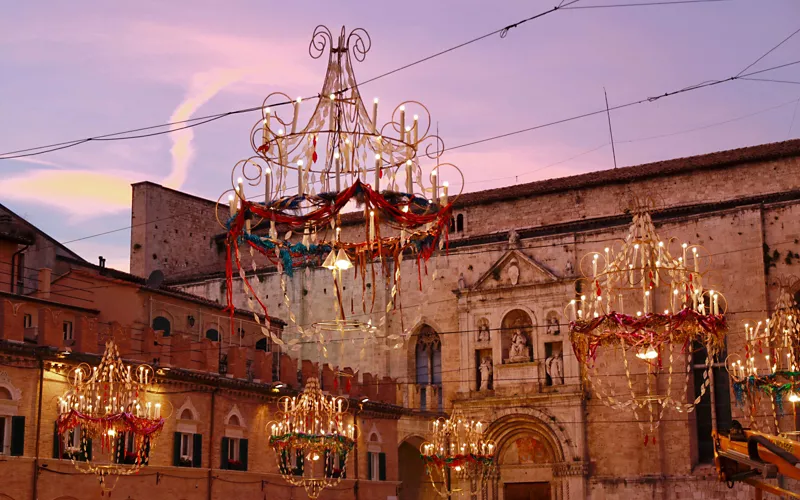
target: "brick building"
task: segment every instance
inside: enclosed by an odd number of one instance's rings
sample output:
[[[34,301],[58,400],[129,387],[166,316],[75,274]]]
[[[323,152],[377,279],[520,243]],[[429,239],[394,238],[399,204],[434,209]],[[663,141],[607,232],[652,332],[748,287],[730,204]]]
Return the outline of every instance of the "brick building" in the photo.
[[[66,389],[66,373],[78,363],[98,364],[107,338],[115,341],[126,362],[151,364],[157,371],[153,400],[162,404],[167,419],[163,430],[151,448],[149,463],[138,475],[121,478],[113,494],[121,498],[182,499],[260,498],[297,499],[302,490],[289,486],[279,474],[274,454],[268,446],[267,423],[275,418],[277,397],[296,394],[308,377],[320,377],[324,390],[350,397],[351,417],[361,432],[347,466],[347,477],[322,499],[383,498],[395,496],[398,487],[397,424],[403,409],[394,405],[396,390],[388,379],[378,388],[365,386],[350,377],[351,369],[337,370],[283,353],[262,334],[263,316],[256,323],[253,313],[236,309],[232,323],[222,304],[150,280],[91,264],[51,243],[35,248],[36,241],[53,241],[8,211],[0,225],[0,272],[9,273],[12,260],[25,272],[24,286],[0,294],[0,500],[99,498],[100,492],[95,476],[78,473],[62,450],[80,439],[56,434],[57,399]],[[53,268],[32,269],[18,257],[32,248],[49,259]],[[280,339],[285,322],[271,317],[268,328]]]
[[[398,379],[398,399],[411,413],[400,418],[395,442],[382,438],[399,456],[400,499],[431,498],[417,448],[426,436],[431,415],[456,408],[489,424],[488,433],[498,444],[499,472],[488,487],[491,498],[517,499],[534,490],[534,498],[745,498],[753,494],[739,485],[732,491],[717,482],[711,465],[710,429],[726,427],[732,418],[742,418],[741,410],[734,406],[724,366],[715,368],[712,388],[694,413],[667,413],[653,445],[643,446],[641,434],[631,414],[608,408],[581,382],[581,369],[571,352],[561,312],[574,295],[579,259],[588,252],[602,250],[603,242],[624,236],[631,220],[624,203],[633,196],[649,195],[660,203],[652,215],[661,236],[703,245],[713,257],[714,278],[727,299],[731,329],[728,351],[741,350],[743,319],[765,317],[777,299],[776,278],[797,273],[800,246],[800,139],[465,194],[456,202],[448,252],[441,252],[428,262],[422,290],[417,284],[414,258],[402,262],[404,275],[415,277],[400,283],[403,311],[388,315],[383,334],[401,334],[410,326],[413,336],[403,349],[372,347],[365,357],[349,343],[329,353],[331,365],[354,364],[360,370]],[[133,185],[131,271],[144,277],[158,268],[173,287],[213,300],[224,301],[224,251],[214,203],[147,182]],[[293,309],[301,325],[327,319],[331,293],[330,274],[322,269],[296,273],[288,287]],[[288,318],[275,269],[257,266],[259,293],[273,316]],[[613,393],[627,391],[620,358],[608,352],[600,367]],[[510,362],[511,326],[520,324],[530,353],[526,362]],[[554,383],[544,363],[560,351],[563,356],[563,383]],[[489,388],[479,390],[479,363],[487,357],[494,364]],[[168,243],[173,233],[197,242],[190,252]],[[378,304],[388,304],[389,285],[371,282]],[[359,215],[351,215],[343,231],[364,231]],[[242,308],[247,300],[238,282],[234,284],[234,303]],[[361,291],[361,284],[345,278],[344,289]],[[303,359],[315,358],[315,347],[299,352]],[[690,381],[686,402],[693,399],[694,384]],[[692,368],[690,377],[703,373]],[[284,334],[293,336],[291,324]]]

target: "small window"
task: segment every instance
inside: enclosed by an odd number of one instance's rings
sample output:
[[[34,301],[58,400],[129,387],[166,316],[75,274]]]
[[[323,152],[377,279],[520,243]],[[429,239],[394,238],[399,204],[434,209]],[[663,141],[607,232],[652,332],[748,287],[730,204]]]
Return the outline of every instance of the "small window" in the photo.
[[[240,462],[240,439],[236,438],[229,438],[228,447],[228,461],[236,463],[236,462]]]
[[[30,314],[24,314],[23,319],[23,327],[26,328],[31,328],[32,326],[32,315]]]
[[[207,330],[205,335],[207,339],[209,339],[213,341],[219,341],[219,332],[215,329],[212,328]]]
[[[64,442],[66,450],[72,452],[79,452],[81,445],[81,431],[80,426],[78,426],[68,431],[70,432],[64,434]]]
[[[186,460],[191,460],[193,455],[192,454],[193,435],[186,433],[182,433],[180,437],[180,458]]]
[[[7,455],[9,451],[9,443],[8,437],[10,433],[8,427],[7,429],[10,419],[9,417],[0,417],[0,455]]]
[[[368,452],[367,455],[368,475],[368,479],[372,481],[386,481],[386,454],[381,452]]]
[[[73,325],[72,321],[64,321],[62,331],[63,329],[63,336],[64,340],[73,340]]]
[[[379,464],[379,453],[370,453],[370,477],[369,479],[374,481],[378,480]]]
[[[237,330],[237,332],[240,338],[244,338],[245,336],[245,329],[242,327],[238,327]]]
[[[231,415],[228,421],[228,425],[233,426],[240,426],[241,424],[239,419],[237,415]]]
[[[270,352],[271,351],[269,343],[267,338],[265,337],[263,338],[258,340],[255,345],[255,349],[257,350],[261,350],[266,352]]]
[[[166,337],[170,336],[171,332],[171,325],[170,320],[162,316],[159,316],[153,319],[152,326],[153,330],[157,331],[161,331],[163,336]]]
[[[193,420],[193,416],[192,412],[189,408],[185,408],[181,413],[179,419],[182,420]]]
[[[456,232],[460,233],[464,231],[464,215],[459,213],[456,217]]]

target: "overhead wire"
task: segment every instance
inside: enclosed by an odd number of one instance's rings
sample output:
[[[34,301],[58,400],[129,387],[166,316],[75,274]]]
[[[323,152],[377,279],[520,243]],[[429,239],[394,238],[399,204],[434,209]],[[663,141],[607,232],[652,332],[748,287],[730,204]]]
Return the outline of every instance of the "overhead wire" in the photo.
[[[263,110],[263,106],[254,106],[185,120],[177,121],[86,138],[23,149],[15,150],[0,154],[0,160],[34,156],[72,147],[94,141],[133,139],[165,134],[208,123],[228,116]],[[560,10],[576,9],[581,6],[572,5],[581,0],[572,0],[565,4],[563,0],[558,5],[552,8],[467,41],[400,67],[378,75],[355,85],[355,87],[363,86],[382,78],[430,60],[476,42],[497,34],[504,38],[510,30],[528,22]],[[721,2],[731,0],[680,0],[659,2],[658,5]],[[655,2],[646,4],[618,4],[591,6],[586,8],[612,8],[633,7],[649,5],[657,5]],[[184,124],[184,126],[169,130],[127,137],[119,137],[128,134],[160,128],[169,127]],[[280,106],[292,104],[294,100],[270,104],[270,106]],[[319,96],[311,96],[305,99],[319,98]],[[354,87],[348,87],[342,91],[349,90]]]

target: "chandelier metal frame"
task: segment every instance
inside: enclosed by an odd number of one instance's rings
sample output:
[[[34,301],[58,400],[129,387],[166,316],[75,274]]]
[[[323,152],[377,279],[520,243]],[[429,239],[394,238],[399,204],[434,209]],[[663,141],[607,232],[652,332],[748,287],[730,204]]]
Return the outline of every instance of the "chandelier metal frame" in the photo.
[[[433,488],[442,498],[460,494],[463,490],[453,487],[451,475],[454,471],[458,477],[468,481],[471,488],[480,488],[481,483],[495,470],[496,465],[495,458],[496,446],[494,442],[483,438],[484,424],[465,418],[460,410],[456,410],[449,418],[439,418],[431,422],[431,440],[423,443],[420,447],[420,452]]]
[[[268,423],[267,428],[270,433],[269,444],[275,453],[280,473],[285,480],[295,486],[302,486],[310,499],[316,499],[325,488],[336,487],[345,475],[347,458],[354,446],[357,433],[356,425],[345,423],[345,416],[349,414],[348,401],[345,397],[327,396],[322,392],[317,378],[309,378],[303,391],[297,396],[283,396],[278,402],[277,420]]]
[[[109,493],[113,490],[120,476],[135,474],[147,463],[155,439],[162,429],[165,421],[161,416],[161,404],[147,401],[148,389],[152,386],[155,375],[153,368],[145,364],[136,366],[124,364],[114,340],[108,340],[100,364],[93,367],[84,362],[68,371],[67,380],[70,387],[59,400],[59,412],[56,424],[59,439],[71,432],[81,432],[81,448],[60,450],[67,453],[78,471],[97,475],[102,494]],[[92,456],[87,452],[89,439],[101,446],[92,446]],[[129,450],[125,448],[126,441],[133,443]],[[114,482],[109,483],[109,477],[115,477]]]
[[[722,294],[708,287],[709,271],[704,271],[700,261],[711,258],[705,249],[698,245],[680,244],[677,258],[670,251],[674,240],[662,240],[657,233],[649,212],[655,205],[651,198],[634,198],[631,210],[633,219],[625,239],[598,252],[590,252],[582,258],[580,267],[583,277],[576,282],[576,292],[580,297],[570,301],[563,314],[570,319],[570,339],[577,359],[585,368],[583,375],[599,394],[605,404],[617,409],[630,408],[645,435],[645,444],[658,427],[666,409],[689,412],[700,402],[710,383],[709,375],[715,358],[724,349],[727,326],[724,315],[727,304]],[[595,363],[600,348],[619,348],[622,354],[630,398],[607,392]],[[707,350],[706,370],[699,394],[693,401],[686,403],[691,367],[691,355],[698,344]],[[672,386],[675,358],[680,355],[686,355],[686,383],[682,394],[673,395]],[[633,363],[646,365],[645,389],[638,393],[631,369]],[[663,372],[666,360],[668,380],[665,393],[659,395],[655,382],[659,373]],[[639,414],[644,409],[649,423],[647,432]]]
[[[385,315],[398,306],[402,257],[410,252],[420,268],[436,249],[445,247],[454,202],[460,195],[465,180],[456,165],[441,162],[445,143],[431,131],[430,111],[418,101],[405,101],[394,108],[387,122],[381,124],[377,98],[368,110],[355,77],[352,59],[363,61],[372,44],[367,31],[358,28],[348,33],[344,27],[336,38],[327,27],[317,26],[309,46],[310,57],[319,59],[328,48],[328,66],[323,84],[308,122],[299,124],[303,99],[294,100],[284,93],[271,93],[264,101],[261,119],[253,126],[250,137],[254,155],[235,164],[231,176],[231,188],[219,196],[216,219],[226,231],[228,304],[233,305],[231,281],[237,272],[243,281],[251,310],[268,314],[244,270],[242,250],[260,254],[279,269],[284,300],[288,307],[290,321],[302,336],[325,339],[325,333],[370,330],[372,325],[385,324]],[[309,328],[296,322],[287,291],[286,276],[292,277],[294,267],[321,266],[331,270],[334,287],[332,317]],[[355,311],[357,299],[347,308],[342,292],[342,272],[353,269],[362,282],[360,311]],[[363,211],[363,231],[346,231],[343,236],[342,214],[354,206]],[[373,284],[382,279],[391,284],[389,305],[375,309],[375,285],[368,291],[367,278]],[[278,223],[290,228],[287,234],[278,236]],[[270,106],[276,99],[292,106]],[[257,235],[252,230],[268,226],[269,230]],[[295,233],[303,237],[295,244],[290,240]],[[296,176],[297,188],[286,185]],[[371,322],[360,318],[383,315]],[[221,203],[228,196],[228,207]],[[451,186],[444,178],[457,183]],[[402,341],[391,347],[402,347]]]

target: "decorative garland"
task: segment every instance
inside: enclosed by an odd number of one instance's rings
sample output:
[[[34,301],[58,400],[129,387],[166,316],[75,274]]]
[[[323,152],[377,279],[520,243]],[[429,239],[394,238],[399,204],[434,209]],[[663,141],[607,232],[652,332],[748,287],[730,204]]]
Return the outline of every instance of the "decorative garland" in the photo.
[[[142,418],[129,413],[119,413],[101,417],[91,417],[73,409],[68,413],[59,415],[57,421],[58,433],[62,434],[79,426],[90,434],[97,437],[108,436],[108,431],[113,429],[116,433],[131,432],[138,436],[145,437],[155,437],[163,428],[165,422],[164,418],[152,419]]]
[[[463,467],[471,465],[481,465],[491,467],[495,465],[494,455],[461,454],[449,457],[438,455],[420,455],[423,461],[427,464],[433,465],[438,468],[447,467],[452,468],[459,467]]]
[[[423,263],[429,259],[438,246],[446,247],[449,241],[448,236],[449,222],[452,212],[452,203],[440,208],[424,199],[409,194],[386,191],[380,194],[367,185],[356,179],[353,185],[337,194],[329,193],[314,196],[298,195],[260,204],[243,199],[241,209],[225,223],[228,230],[226,264],[228,311],[233,315],[232,281],[234,274],[234,266],[246,285],[250,288],[241,259],[240,247],[247,246],[265,256],[284,273],[292,277],[294,267],[317,266],[333,248],[332,241],[318,244],[295,243],[278,240],[274,234],[269,237],[260,237],[246,231],[246,222],[256,216],[272,222],[288,224],[291,229],[316,232],[329,226],[348,203],[354,199],[365,207],[365,213],[372,211],[380,221],[410,233],[406,236],[381,237],[379,223],[375,221],[375,238],[356,243],[336,242],[337,247],[343,249],[366,285],[367,267],[377,260],[384,262],[392,258],[395,269],[383,268],[387,277],[396,276],[402,260],[401,256],[407,249],[416,255],[420,288]],[[291,214],[281,210],[295,208],[301,200],[312,200],[316,208],[307,214]],[[266,306],[259,300],[259,305],[267,317],[268,313]],[[423,226],[427,229],[413,231]]]
[[[759,392],[765,394],[774,399],[776,405],[779,410],[781,415],[783,414],[783,404],[789,393],[793,392],[800,387],[800,381],[795,380],[800,376],[800,372],[790,371],[779,371],[767,375],[757,376],[749,376],[742,380],[733,380],[733,389],[736,402],[739,407],[744,407],[746,399],[753,400],[754,393]]]
[[[675,314],[651,313],[640,316],[632,316],[614,312],[588,320],[579,320],[570,322],[570,336],[574,351],[579,362],[584,363],[596,361],[597,349],[601,346],[612,346],[619,345],[634,348],[652,347],[657,350],[663,345],[674,343],[683,345],[684,352],[691,348],[691,342],[699,341],[709,348],[710,353],[719,352],[724,346],[724,341],[727,330],[727,324],[724,315],[709,315],[701,314],[694,310],[686,308]]]
[[[323,435],[299,433],[287,433],[279,436],[270,436],[269,441],[270,446],[278,450],[284,450],[288,448],[294,448],[300,442],[318,445],[326,449],[334,449],[339,453],[343,452],[348,453],[353,449],[355,441],[341,434],[337,435],[331,434],[327,435]]]

